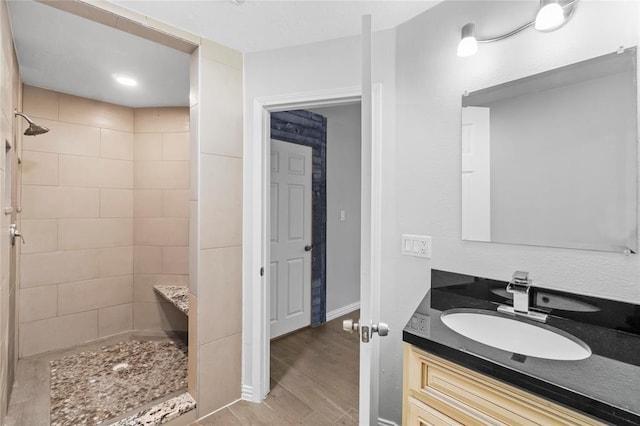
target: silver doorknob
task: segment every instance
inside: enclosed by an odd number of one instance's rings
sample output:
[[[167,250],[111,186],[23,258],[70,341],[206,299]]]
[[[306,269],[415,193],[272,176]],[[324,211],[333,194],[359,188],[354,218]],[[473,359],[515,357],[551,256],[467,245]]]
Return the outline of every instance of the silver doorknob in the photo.
[[[348,320],[343,320],[343,329],[344,331],[353,332],[358,332],[359,330],[359,322],[355,322],[355,324],[353,319],[346,319]]]
[[[371,329],[371,333],[375,333],[377,332],[381,337],[386,336],[387,336],[390,330],[388,325],[384,323],[380,323],[376,324],[372,324]]]
[[[12,246],[15,246],[16,241],[17,237],[21,239],[23,244],[25,243],[25,240],[21,233],[17,228],[17,224],[11,224],[9,230],[11,241]]]

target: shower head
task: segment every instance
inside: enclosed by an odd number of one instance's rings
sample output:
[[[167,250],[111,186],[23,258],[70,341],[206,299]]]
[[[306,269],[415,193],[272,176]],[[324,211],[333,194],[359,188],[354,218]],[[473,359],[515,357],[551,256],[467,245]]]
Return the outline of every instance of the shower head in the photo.
[[[16,109],[14,112],[14,116],[21,116],[29,123],[29,127],[25,130],[24,135],[30,136],[34,136],[42,134],[49,132],[49,128],[37,124],[26,115],[20,112]]]
[[[30,136],[34,136],[42,134],[49,132],[49,128],[34,123],[30,123],[29,127],[25,130],[24,135]]]

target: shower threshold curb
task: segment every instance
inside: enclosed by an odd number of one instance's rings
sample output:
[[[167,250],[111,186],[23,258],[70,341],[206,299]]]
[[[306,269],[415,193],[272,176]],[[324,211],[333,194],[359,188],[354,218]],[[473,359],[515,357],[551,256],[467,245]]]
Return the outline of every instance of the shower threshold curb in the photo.
[[[147,409],[141,410],[134,414],[125,418],[110,424],[110,426],[150,426],[161,425],[177,418],[182,415],[196,409],[196,401],[186,392],[179,395],[154,405]]]

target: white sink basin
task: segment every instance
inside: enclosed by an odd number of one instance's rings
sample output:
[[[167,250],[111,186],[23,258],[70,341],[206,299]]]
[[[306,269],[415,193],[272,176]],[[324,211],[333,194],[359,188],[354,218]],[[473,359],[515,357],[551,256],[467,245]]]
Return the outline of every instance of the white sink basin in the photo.
[[[585,343],[563,331],[545,325],[544,327],[520,320],[504,316],[496,312],[489,311],[453,309],[445,312],[441,315],[442,322],[453,331],[478,342],[503,350],[528,356],[556,360],[579,360],[587,358],[591,355],[591,350]]]

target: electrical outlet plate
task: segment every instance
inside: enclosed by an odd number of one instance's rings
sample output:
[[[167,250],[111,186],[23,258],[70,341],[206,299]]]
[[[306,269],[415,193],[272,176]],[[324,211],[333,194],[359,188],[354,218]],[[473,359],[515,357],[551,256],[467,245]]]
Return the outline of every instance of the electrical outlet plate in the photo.
[[[410,321],[409,326],[411,329],[419,333],[428,337],[430,328],[430,317],[419,313],[414,313]]]
[[[432,241],[430,236],[402,234],[402,255],[418,257],[425,258],[431,258],[432,252]]]

